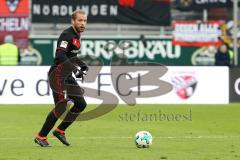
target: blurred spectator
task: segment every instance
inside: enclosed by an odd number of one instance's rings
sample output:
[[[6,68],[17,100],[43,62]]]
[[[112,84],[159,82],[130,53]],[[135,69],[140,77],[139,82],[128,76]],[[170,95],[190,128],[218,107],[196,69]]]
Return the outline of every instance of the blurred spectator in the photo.
[[[227,45],[226,44],[222,44],[219,48],[216,54],[215,55],[215,65],[220,66],[231,66],[231,59],[229,51],[230,51]]]
[[[234,54],[233,49],[232,51],[229,47],[228,49],[228,51],[230,58],[230,64],[233,65],[234,65]]]
[[[0,65],[18,65],[18,64],[20,61],[20,56],[18,47],[13,43],[13,37],[12,35],[9,35],[5,36],[4,40],[4,44],[0,45]]]
[[[140,41],[143,43],[144,47],[147,47],[147,44],[144,34],[141,34],[140,37]]]

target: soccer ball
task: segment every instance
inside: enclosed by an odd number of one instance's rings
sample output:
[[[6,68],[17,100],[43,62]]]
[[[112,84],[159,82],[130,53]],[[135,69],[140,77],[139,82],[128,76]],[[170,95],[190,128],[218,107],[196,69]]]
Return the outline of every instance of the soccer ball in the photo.
[[[135,143],[138,148],[148,148],[152,145],[152,141],[153,139],[151,134],[147,131],[140,131],[136,133],[134,140]]]

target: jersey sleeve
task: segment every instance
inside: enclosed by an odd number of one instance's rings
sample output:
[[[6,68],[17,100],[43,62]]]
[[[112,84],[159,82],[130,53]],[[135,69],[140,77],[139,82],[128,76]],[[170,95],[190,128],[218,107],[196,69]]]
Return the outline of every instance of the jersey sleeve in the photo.
[[[72,61],[73,60],[69,59],[67,55],[70,51],[71,46],[72,44],[71,39],[71,35],[64,33],[62,33],[59,38],[58,41],[56,52],[55,62],[56,61],[58,63],[64,63],[67,69],[68,67],[69,71],[71,71],[76,69],[76,67]]]
[[[57,48],[56,52],[58,53],[59,52],[64,52],[66,53],[70,51],[70,47],[72,42],[71,41],[71,36],[66,33],[62,33],[59,38],[58,41]]]

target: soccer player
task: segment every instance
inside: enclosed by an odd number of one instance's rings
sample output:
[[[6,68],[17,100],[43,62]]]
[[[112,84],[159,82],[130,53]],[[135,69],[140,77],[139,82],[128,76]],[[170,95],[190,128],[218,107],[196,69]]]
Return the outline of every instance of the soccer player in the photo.
[[[86,13],[82,10],[77,10],[72,13],[71,18],[71,26],[62,32],[58,40],[57,45],[54,62],[49,71],[48,76],[50,86],[53,92],[53,96],[55,104],[55,106],[52,111],[48,114],[47,118],[40,131],[34,140],[37,144],[43,147],[48,147],[49,145],[46,138],[50,131],[54,126],[58,119],[62,114],[66,110],[67,102],[71,100],[74,104],[58,127],[52,132],[54,136],[58,138],[61,142],[67,146],[70,145],[65,136],[65,131],[73,122],[81,112],[85,109],[86,105],[85,100],[83,96],[83,90],[77,83],[75,77],[79,78],[83,78],[84,74],[88,69],[87,65],[77,57],[77,53],[80,48],[81,43],[80,40],[81,33],[84,32],[86,25],[87,21],[87,17]]]

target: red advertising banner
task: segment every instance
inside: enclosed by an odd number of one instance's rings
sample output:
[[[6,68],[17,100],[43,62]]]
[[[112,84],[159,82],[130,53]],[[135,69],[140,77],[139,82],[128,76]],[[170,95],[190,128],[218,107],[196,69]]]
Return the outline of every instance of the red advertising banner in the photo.
[[[28,15],[29,13],[29,0],[1,0],[0,3],[1,8],[0,10],[0,14],[1,16],[18,15]]]
[[[201,21],[177,21],[173,23],[173,44],[175,45],[188,46],[208,46],[212,45],[217,46],[221,45],[222,41],[221,39],[222,33],[222,32],[221,28],[223,24],[221,21],[205,21],[207,22]]]
[[[0,17],[0,43],[3,43],[6,36],[10,35],[12,36],[15,43],[18,47],[22,48],[26,48],[28,45],[29,26],[29,17],[23,16],[22,17],[18,16],[19,17]]]
[[[4,40],[6,36],[12,36],[15,44],[19,47],[22,48],[26,48],[28,45],[29,28],[30,23],[29,18],[29,0],[1,0],[0,3],[1,8],[0,11],[0,44],[4,43]]]

